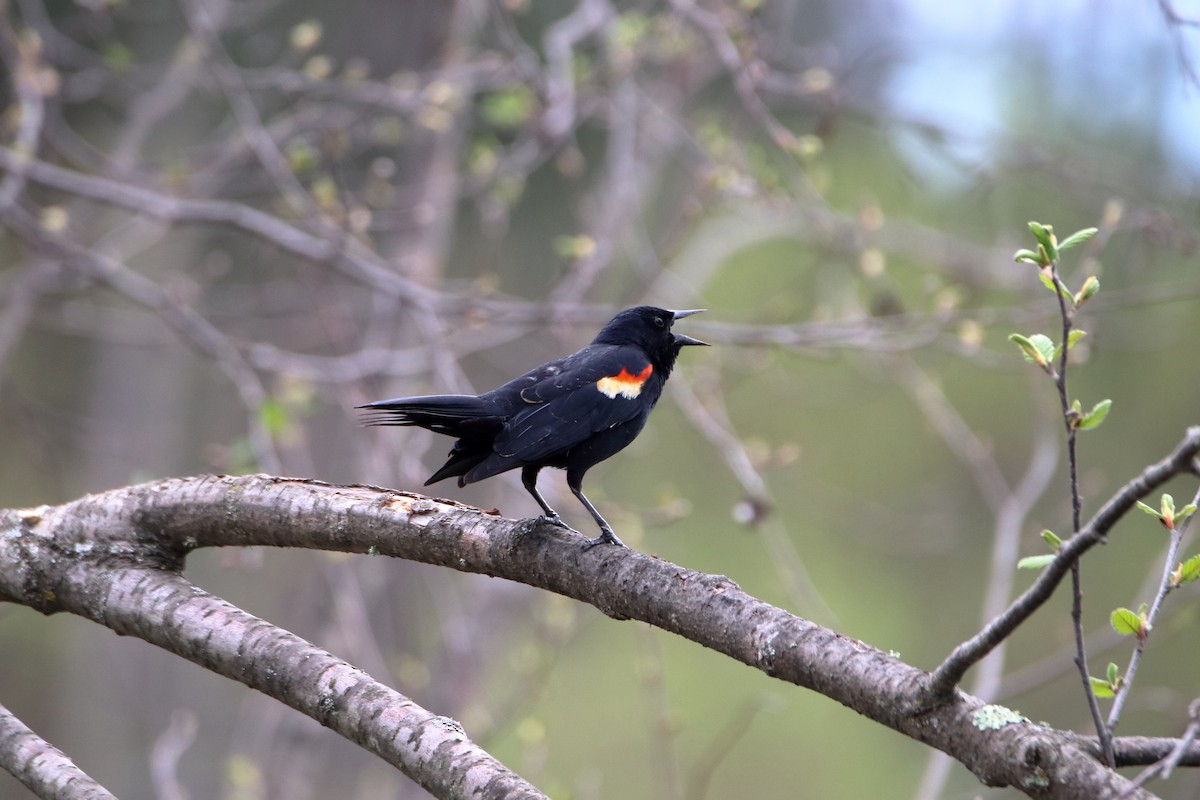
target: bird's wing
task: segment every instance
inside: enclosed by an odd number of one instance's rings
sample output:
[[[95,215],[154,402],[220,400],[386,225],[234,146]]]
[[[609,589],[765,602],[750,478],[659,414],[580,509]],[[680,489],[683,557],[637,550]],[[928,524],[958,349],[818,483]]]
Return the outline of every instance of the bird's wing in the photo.
[[[651,378],[654,369],[641,349],[630,347],[589,348],[562,362],[561,370],[521,389],[520,396],[528,406],[515,414],[494,441],[493,450],[501,456],[531,463],[568,449],[584,441],[595,433],[633,420],[646,411],[646,399],[641,396],[643,388]]]

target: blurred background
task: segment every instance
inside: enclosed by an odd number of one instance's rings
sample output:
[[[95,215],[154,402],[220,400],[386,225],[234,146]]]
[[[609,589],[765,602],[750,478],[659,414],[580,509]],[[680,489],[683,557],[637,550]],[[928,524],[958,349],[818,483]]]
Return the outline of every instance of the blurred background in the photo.
[[[402,394],[481,391],[587,342],[615,309],[641,303],[711,310],[679,327],[717,346],[686,351],[648,428],[629,449],[589,474],[588,492],[629,545],[695,569],[725,574],[755,595],[929,669],[1033,580],[1015,559],[1046,552],[1038,531],[1071,532],[1059,399],[1044,374],[1024,362],[1007,335],[1060,332],[1056,299],[1012,252],[1032,245],[1027,220],[1101,232],[1062,260],[1070,287],[1096,274],[1103,289],[1080,313],[1069,390],[1085,407],[1113,400],[1106,424],[1080,437],[1084,518],[1200,421],[1200,279],[1196,256],[1200,174],[1200,3],[741,0],[730,3],[494,0],[159,2],[9,0],[0,5],[0,507],[34,506],[163,476],[257,471],[417,490],[451,445],[421,430],[361,429],[353,405]],[[261,550],[193,553],[186,573],[203,587],[346,658],[436,713],[460,719],[474,740],[555,798],[1007,797],[912,742],[825,700],[668,635],[520,585],[380,558]],[[407,798],[425,794],[401,774],[271,699],[84,620],[0,605],[0,701],[122,798]],[[1053,726],[1092,732],[1075,666],[1066,588],[967,681],[969,689]],[[1161,527],[1139,513],[1083,562],[1091,674],[1128,661],[1132,645],[1108,628],[1110,610],[1150,601],[1167,541]],[[1170,596],[1118,733],[1177,736],[1200,686],[1195,586]],[[431,492],[524,518],[538,511],[513,474],[464,489],[440,483]],[[576,528],[595,533],[558,473],[542,473],[543,492]],[[1169,798],[1197,797],[1200,776],[1186,769],[1152,788]],[[1168,485],[1181,506],[1195,493],[1195,480]],[[0,773],[0,798],[31,795]]]

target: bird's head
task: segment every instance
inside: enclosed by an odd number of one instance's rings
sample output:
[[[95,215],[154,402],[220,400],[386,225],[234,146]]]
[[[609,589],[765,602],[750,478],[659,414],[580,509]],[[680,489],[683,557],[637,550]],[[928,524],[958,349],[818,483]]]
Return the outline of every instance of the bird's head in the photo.
[[[640,306],[622,311],[607,323],[595,339],[595,343],[638,346],[644,350],[657,367],[669,371],[682,347],[692,345],[707,345],[707,343],[686,335],[674,333],[671,328],[677,320],[699,313],[706,309],[670,310],[649,306]]]

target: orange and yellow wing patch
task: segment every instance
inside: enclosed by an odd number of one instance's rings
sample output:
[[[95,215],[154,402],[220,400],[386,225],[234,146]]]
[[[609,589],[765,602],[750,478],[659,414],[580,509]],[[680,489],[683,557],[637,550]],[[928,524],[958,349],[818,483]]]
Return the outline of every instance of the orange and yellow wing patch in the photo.
[[[639,395],[643,385],[652,373],[653,369],[651,365],[647,365],[641,372],[635,375],[630,373],[623,367],[617,375],[601,378],[596,384],[597,389],[610,398],[614,399],[619,395],[631,399],[635,398]]]

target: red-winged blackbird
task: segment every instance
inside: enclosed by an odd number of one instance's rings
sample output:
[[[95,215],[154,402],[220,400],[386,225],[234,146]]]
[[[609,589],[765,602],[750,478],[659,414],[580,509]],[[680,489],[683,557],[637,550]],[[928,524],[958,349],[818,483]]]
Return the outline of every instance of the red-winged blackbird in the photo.
[[[544,467],[565,468],[568,486],[600,526],[601,536],[588,542],[588,548],[604,542],[624,545],[582,491],[582,480],[588,469],[626,447],[639,433],[660,396],[682,346],[708,344],[671,330],[673,322],[705,309],[674,311],[641,305],[618,313],[586,347],[571,355],[540,366],[494,390],[481,395],[439,395],[400,398],[368,403],[367,426],[417,426],[457,438],[447,461],[424,485],[457,475],[460,487],[520,466],[523,484],[545,513],[540,521],[567,527],[536,489],[537,474]]]

